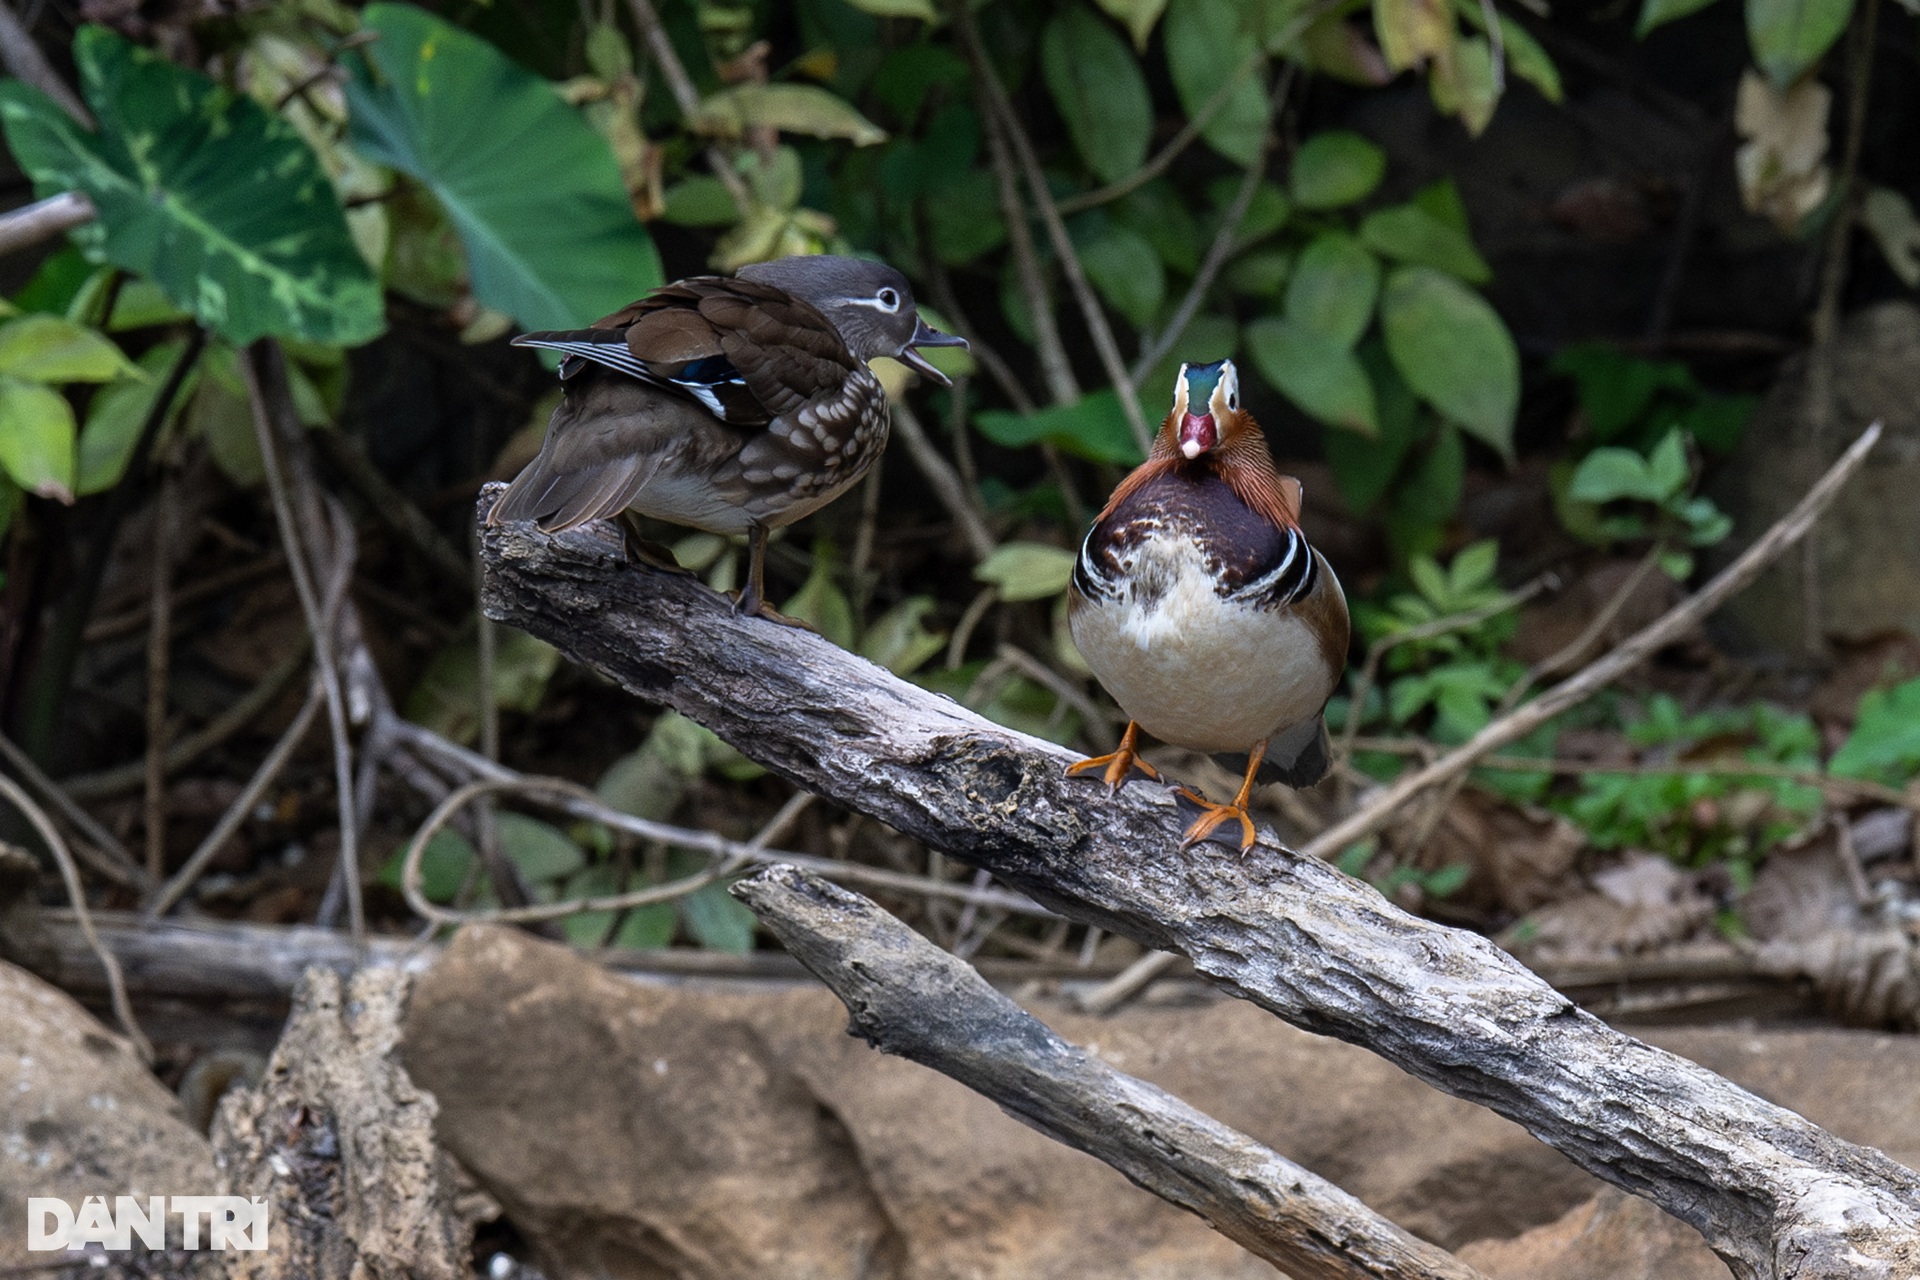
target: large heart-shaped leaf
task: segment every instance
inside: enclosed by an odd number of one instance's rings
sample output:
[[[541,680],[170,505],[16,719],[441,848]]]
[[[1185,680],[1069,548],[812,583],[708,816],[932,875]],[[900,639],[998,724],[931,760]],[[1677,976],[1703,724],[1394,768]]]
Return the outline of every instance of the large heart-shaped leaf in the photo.
[[[1075,3],[1056,15],[1046,26],[1041,40],[1041,60],[1045,81],[1077,150],[1101,181],[1114,182],[1138,168],[1145,158],[1153,126],[1152,107],[1146,83],[1135,56],[1120,36],[1085,7]]]
[[[73,42],[83,92],[101,124],[98,132],[87,131],[36,90],[17,82],[0,83],[0,114],[10,147],[42,196],[79,189],[95,203],[98,219],[70,233],[90,257],[152,279],[177,303],[236,344],[271,335],[350,345],[372,339],[384,326],[381,290],[354,246],[331,182],[292,125],[254,102],[99,27],[84,27]]]
[[[1513,425],[1519,397],[1519,360],[1513,339],[1496,312],[1481,296],[1450,275],[1429,267],[1404,267],[1389,275],[1380,303],[1383,331],[1392,361],[1414,391],[1471,434],[1511,458]]]
[[[415,7],[378,2],[363,10],[363,27],[380,37],[353,66],[348,88],[354,145],[366,156],[407,172],[431,189],[456,227],[467,251],[474,298],[529,328],[565,328],[589,322],[663,282],[663,273],[651,239],[635,218],[611,148],[548,83],[520,67],[491,45]]]

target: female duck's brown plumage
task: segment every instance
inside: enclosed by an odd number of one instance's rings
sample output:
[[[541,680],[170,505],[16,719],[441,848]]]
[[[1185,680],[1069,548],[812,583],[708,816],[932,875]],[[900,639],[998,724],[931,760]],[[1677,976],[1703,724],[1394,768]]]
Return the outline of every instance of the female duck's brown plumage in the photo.
[[[1339,582],[1299,527],[1301,486],[1275,470],[1258,425],[1240,408],[1236,370],[1230,361],[1182,367],[1171,411],[1148,459],[1119,486],[1084,541],[1072,577],[1069,600],[1071,633],[1095,674],[1131,719],[1117,751],[1072,766],[1070,775],[1098,770],[1112,790],[1135,768],[1159,776],[1135,757],[1140,729],[1173,744],[1217,755],[1245,776],[1233,803],[1217,806],[1182,788],[1205,812],[1187,830],[1183,845],[1204,839],[1225,822],[1238,821],[1243,849],[1255,839],[1247,804],[1256,780],[1308,786],[1322,778],[1330,762],[1322,712],[1345,665],[1350,623]]]
[[[767,531],[794,522],[831,501],[861,477],[884,448],[889,423],[884,392],[866,362],[882,355],[897,358],[944,385],[947,380],[914,350],[919,346],[965,345],[919,320],[908,281],[890,266],[849,258],[813,255],[744,267],[734,278],[696,277],[663,287],[585,329],[523,335],[515,343],[561,351],[564,394],[540,453],[494,506],[488,524],[530,519],[550,533],[629,511],[717,533],[749,535],[749,571],[738,609],[775,617],[762,598]]]

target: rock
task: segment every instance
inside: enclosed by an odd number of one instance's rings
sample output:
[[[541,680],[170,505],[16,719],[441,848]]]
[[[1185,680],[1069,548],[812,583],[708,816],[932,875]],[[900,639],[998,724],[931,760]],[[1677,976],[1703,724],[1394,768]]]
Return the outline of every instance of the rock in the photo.
[[[1748,544],[1797,502],[1822,471],[1871,421],[1884,421],[1886,436],[1810,535],[1817,547],[1818,609],[1825,634],[1856,643],[1893,630],[1920,635],[1920,506],[1912,498],[1920,489],[1920,306],[1893,300],[1864,309],[1845,319],[1836,340],[1833,384],[1837,401],[1830,438],[1816,443],[1809,430],[1806,357],[1790,362],[1752,420],[1737,452],[1709,489],[1735,520],[1734,534],[1718,554],[1723,561]],[[1796,549],[1719,613],[1711,626],[1724,644],[1751,652],[1801,653],[1805,615],[1802,554]]]
[[[26,1252],[27,1198],[57,1196],[78,1207],[87,1195],[208,1195],[219,1191],[212,1148],[206,1138],[187,1124],[180,1102],[154,1078],[123,1039],[107,1030],[72,998],[20,969],[0,961],[0,1271],[48,1257]]]
[[[1535,1280],[1539,1277],[1568,1280],[1727,1280],[1729,1270],[1690,1228],[1646,1202],[1611,1187],[1549,1224],[1532,1229],[1512,1239],[1473,1242],[1460,1251],[1461,1259],[1485,1272],[1490,1280]]]

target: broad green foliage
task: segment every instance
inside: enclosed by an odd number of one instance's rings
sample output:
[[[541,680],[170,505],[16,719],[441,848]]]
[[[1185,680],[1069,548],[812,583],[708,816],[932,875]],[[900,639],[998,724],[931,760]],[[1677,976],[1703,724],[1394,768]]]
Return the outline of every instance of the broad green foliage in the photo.
[[[1780,90],[1789,86],[1825,54],[1846,27],[1853,11],[1853,0],[1746,0],[1745,10],[1750,42],[1756,63]]]
[[[239,344],[269,335],[353,345],[377,336],[384,323],[379,287],[355,248],[330,181],[292,125],[254,102],[99,27],[85,27],[74,41],[82,91],[101,124],[97,133],[83,129],[41,93],[17,82],[0,83],[0,112],[10,147],[42,196],[79,189],[94,201],[99,219],[70,233],[91,257],[147,277],[202,323]]]
[[[1120,409],[1117,394],[1110,388],[1089,393],[1073,404],[1047,408],[1025,415],[999,410],[981,411],[974,416],[975,427],[987,438],[1003,445],[1017,447],[1044,441],[1091,460],[1132,464],[1141,461],[1141,456]]]
[[[354,145],[368,157],[398,168],[429,188],[457,229],[467,252],[474,297],[529,329],[574,327],[606,314],[664,280],[650,237],[634,216],[615,158],[607,145],[548,83],[525,71],[494,47],[418,8],[377,2],[362,12],[363,28],[380,36],[354,61],[348,90]]]
[[[1830,762],[1830,772],[1840,776],[1872,779],[1893,785],[1903,785],[1920,772],[1920,680],[1910,680],[1889,689],[1871,690],[1862,697],[1852,733]]]
[[[1289,177],[1291,197],[1303,208],[1319,210],[1338,208],[1355,203],[1370,194],[1385,174],[1386,156],[1379,147],[1359,135],[1344,131],[1327,131],[1307,139],[1295,155]]]
[[[1144,161],[1153,128],[1152,106],[1140,65],[1118,33],[1083,5],[1073,4],[1059,11],[1047,24],[1041,36],[1041,63],[1046,83],[1077,150],[1101,181],[1112,182],[1129,174]]]
[[[1010,542],[1001,546],[975,569],[975,578],[998,587],[1001,599],[1014,602],[1049,598],[1063,592],[1067,587],[1075,559],[1074,552],[1048,545],[1028,542]]]
[[[1519,397],[1519,352],[1503,323],[1487,302],[1453,277],[1430,267],[1400,267],[1389,276],[1381,300],[1382,324],[1388,351],[1410,387],[1461,428],[1506,456],[1511,456],[1513,425]]]
[[[70,503],[78,493],[90,492],[82,482],[75,415],[67,399],[50,385],[75,382],[108,383],[124,378],[127,385],[137,386],[142,375],[110,341],[96,331],[56,316],[28,313],[0,323],[0,468],[11,485],[32,493]],[[12,503],[9,499],[6,514],[10,520]]]
[[[1197,116],[1228,83],[1227,98],[1201,133],[1210,147],[1241,166],[1250,165],[1259,157],[1266,128],[1267,104],[1257,75],[1245,73],[1259,58],[1258,40],[1242,21],[1242,10],[1233,0],[1169,0],[1163,29],[1169,67],[1182,107],[1188,116]]]
[[[1256,367],[1266,379],[1302,409],[1322,421],[1369,437],[1378,433],[1379,428],[1374,389],[1365,370],[1348,344],[1309,324],[1295,319],[1270,317],[1252,322],[1245,335]]]

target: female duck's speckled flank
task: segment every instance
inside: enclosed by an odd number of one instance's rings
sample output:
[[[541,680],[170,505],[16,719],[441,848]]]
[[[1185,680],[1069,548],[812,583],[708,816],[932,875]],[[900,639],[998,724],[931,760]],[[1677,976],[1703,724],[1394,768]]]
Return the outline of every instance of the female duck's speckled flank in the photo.
[[[1258,425],[1240,406],[1236,369],[1226,361],[1182,367],[1171,408],[1148,458],[1117,488],[1082,544],[1070,585],[1070,620],[1073,638],[1097,677],[1131,719],[1116,752],[1072,765],[1070,775],[1099,770],[1111,792],[1137,767],[1157,780],[1158,774],[1135,756],[1140,729],[1172,744],[1221,756],[1245,774],[1233,803],[1218,806],[1182,788],[1205,811],[1185,832],[1183,847],[1206,838],[1225,821],[1239,821],[1243,850],[1256,835],[1246,807],[1256,780],[1308,787],[1324,776],[1330,760],[1322,711],[1345,665],[1350,621],[1338,579],[1300,529],[1301,491],[1298,481],[1277,473]]]
[[[786,621],[763,604],[764,551],[769,530],[795,522],[831,501],[862,477],[885,446],[889,422],[885,394],[866,362],[893,356],[944,385],[948,382],[914,348],[966,344],[920,321],[907,279],[886,264],[825,255],[792,257],[742,268],[734,278],[694,277],[661,288],[585,329],[522,335],[514,344],[564,352],[560,373],[565,389],[540,453],[494,506],[488,524],[531,519],[549,533],[629,511],[717,533],[749,535],[749,571],[737,610]]]

